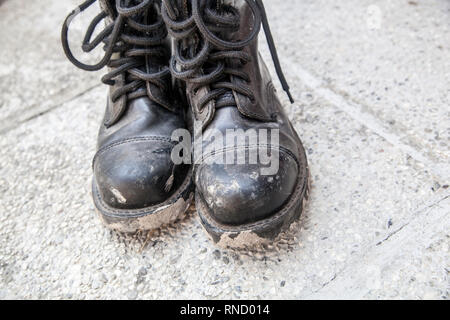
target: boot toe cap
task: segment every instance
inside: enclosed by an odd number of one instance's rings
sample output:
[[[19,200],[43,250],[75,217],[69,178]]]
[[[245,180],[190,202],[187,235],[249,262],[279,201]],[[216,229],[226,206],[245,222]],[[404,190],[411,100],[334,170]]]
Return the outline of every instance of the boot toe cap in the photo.
[[[163,202],[169,198],[175,188],[174,174],[177,174],[180,168],[175,168],[170,156],[172,148],[170,144],[157,143],[146,141],[137,142],[135,141],[116,145],[110,148],[102,149],[96,156],[94,160],[94,172],[95,180],[98,192],[103,202],[112,208],[119,209],[139,209],[149,207]]]
[[[212,164],[203,164],[197,169],[196,182],[197,191],[208,208],[209,212],[216,221],[228,225],[239,225],[256,222],[269,217],[277,213],[289,199],[296,185],[298,174],[298,164],[290,155],[280,154],[279,169],[275,175],[263,175],[261,170],[262,166],[257,164],[234,165]]]

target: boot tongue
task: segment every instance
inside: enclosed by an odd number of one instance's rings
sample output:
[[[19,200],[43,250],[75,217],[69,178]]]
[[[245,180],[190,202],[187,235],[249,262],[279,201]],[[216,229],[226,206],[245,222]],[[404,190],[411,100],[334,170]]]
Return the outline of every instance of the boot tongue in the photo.
[[[223,107],[232,106],[237,106],[236,100],[234,95],[232,91],[228,89],[228,91],[216,99],[216,105]],[[228,41],[235,41],[239,40],[238,37],[238,32],[230,32],[229,30],[225,30],[218,35],[222,39]],[[225,6],[230,6],[235,7],[239,0],[217,0],[217,6],[218,12]],[[226,14],[224,9],[221,14]],[[231,79],[226,79],[226,81],[231,81]]]
[[[218,98],[216,100],[216,106],[224,107],[237,106],[236,100],[235,100],[233,92],[230,90],[229,90]]]

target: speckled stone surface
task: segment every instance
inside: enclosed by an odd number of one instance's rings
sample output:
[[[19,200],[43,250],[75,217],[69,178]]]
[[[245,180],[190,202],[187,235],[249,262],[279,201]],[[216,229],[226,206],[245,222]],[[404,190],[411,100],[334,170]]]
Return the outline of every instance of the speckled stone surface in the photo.
[[[81,1],[76,0],[52,1],[45,2],[22,0],[5,0],[0,7],[0,41],[1,45],[0,66],[0,86],[1,90],[0,99],[0,132],[4,132],[42,113],[56,108],[66,101],[74,98],[89,89],[99,84],[101,73],[87,73],[74,68],[67,60],[61,48],[60,40],[61,25],[65,18]],[[85,55],[79,48],[81,43],[84,29],[96,12],[94,7],[79,19],[75,19],[71,27],[70,38],[74,48],[74,52],[85,61],[94,61],[101,53],[101,49],[95,51],[92,56]]]
[[[331,3],[327,0],[285,1],[267,1],[271,20],[285,64],[289,70],[305,69],[323,82],[323,86],[344,97],[347,102],[357,104],[364,112],[380,121],[384,129],[393,133],[404,143],[409,145],[441,167],[442,174],[449,171],[444,166],[449,163],[449,134],[450,66],[450,2],[446,0],[417,1],[363,0],[348,0]]]
[[[448,171],[449,40],[449,2],[442,0],[407,2],[376,1],[384,18],[380,20],[370,1],[345,0],[333,5],[326,1],[265,1],[288,78],[297,102],[290,107],[280,89],[280,96],[306,148],[312,173],[312,190],[309,205],[300,220],[274,245],[252,251],[219,249],[209,241],[194,212],[182,222],[152,233],[127,236],[106,230],[95,215],[90,193],[91,161],[94,154],[98,127],[104,108],[106,88],[97,84],[100,73],[88,74],[77,71],[63,59],[57,40],[61,21],[77,1],[48,1],[45,8],[33,3],[34,14],[23,8],[24,0],[8,0],[0,6],[0,36],[6,57],[0,57],[1,118],[0,153],[0,298],[91,299],[163,299],[274,298],[289,299],[326,298],[405,299],[449,299],[449,251],[450,209]],[[27,42],[24,48],[9,32],[14,28],[24,35],[29,34],[40,41]],[[24,76],[30,79],[24,91],[22,85]],[[263,56],[269,58],[267,49],[262,47]],[[32,28],[32,18],[40,27]],[[299,39],[291,42],[292,33]],[[53,107],[39,109],[42,104]],[[30,59],[21,56],[24,51]]]

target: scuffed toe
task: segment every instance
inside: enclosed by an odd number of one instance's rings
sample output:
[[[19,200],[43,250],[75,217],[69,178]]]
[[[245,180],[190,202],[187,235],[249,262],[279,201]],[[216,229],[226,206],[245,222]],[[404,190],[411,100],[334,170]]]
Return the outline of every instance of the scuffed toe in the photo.
[[[198,168],[196,176],[196,184],[198,193],[206,204],[212,217],[219,222],[228,225],[239,225],[256,222],[269,217],[277,212],[289,199],[295,187],[298,174],[298,167],[296,162],[291,156],[281,153],[278,173],[271,175],[261,175],[261,165],[256,164],[236,165],[210,164],[203,164]]]
[[[96,184],[100,196],[104,203],[113,208],[120,209],[137,209],[144,208],[159,204],[163,202],[170,197],[177,188],[177,184],[181,183],[186,175],[187,169],[182,166],[175,167],[170,157],[172,148],[171,144],[161,142],[149,141],[130,141],[120,144],[116,144],[110,147],[104,148],[99,151],[94,160],[94,172]]]

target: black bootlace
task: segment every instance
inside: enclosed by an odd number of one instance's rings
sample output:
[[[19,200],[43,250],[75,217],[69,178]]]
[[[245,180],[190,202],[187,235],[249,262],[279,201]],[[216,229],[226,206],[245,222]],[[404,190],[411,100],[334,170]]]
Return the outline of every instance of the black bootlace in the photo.
[[[257,37],[262,23],[276,71],[283,88],[292,103],[294,102],[289,90],[289,86],[283,73],[268,21],[266,12],[262,0],[245,0],[252,12],[254,21],[250,34],[244,39],[237,42],[231,42],[219,38],[215,33],[230,33],[238,31],[240,27],[240,16],[238,10],[230,6],[220,6],[218,0],[191,0],[191,13],[189,18],[187,12],[183,14],[172,0],[163,0],[163,5],[161,11],[163,19],[167,26],[170,34],[176,39],[175,46],[175,55],[171,58],[170,68],[174,77],[189,82],[195,91],[204,86],[210,86],[210,91],[201,98],[198,104],[200,110],[211,101],[216,100],[216,107],[230,106],[230,99],[219,99],[229,92],[234,91],[248,97],[253,101],[255,97],[249,85],[238,85],[230,82],[230,76],[238,77],[247,82],[251,81],[245,72],[241,71],[239,65],[245,64],[251,61],[251,56],[242,50]],[[189,50],[182,49],[182,43],[194,37],[200,37],[202,41],[201,48],[193,53]],[[205,64],[214,67],[204,68]]]
[[[102,82],[113,87],[116,83],[115,78],[120,75],[126,75],[126,82],[111,93],[111,98],[114,103],[125,94],[130,99],[147,96],[155,102],[160,103],[144,90],[137,90],[147,85],[147,92],[150,85],[155,85],[163,91],[167,89],[165,78],[171,74],[168,67],[163,65],[156,71],[143,70],[150,58],[158,59],[167,56],[166,49],[161,45],[167,36],[167,30],[158,13],[156,23],[148,24],[144,21],[151,7],[157,8],[154,0],[140,0],[128,1],[128,6],[123,5],[124,0],[115,0],[117,15],[112,22],[91,41],[94,32],[99,23],[108,17],[108,13],[103,11],[94,18],[88,28],[82,44],[82,51],[91,53],[100,43],[104,43],[104,57],[97,63],[92,65],[84,64],[73,55],[68,42],[68,33],[71,21],[79,14],[91,6],[97,0],[87,0],[67,16],[62,28],[62,44],[67,58],[78,68],[88,71],[97,71],[108,65],[112,70],[102,77]],[[121,54],[119,58],[113,60],[113,55],[117,53]]]

